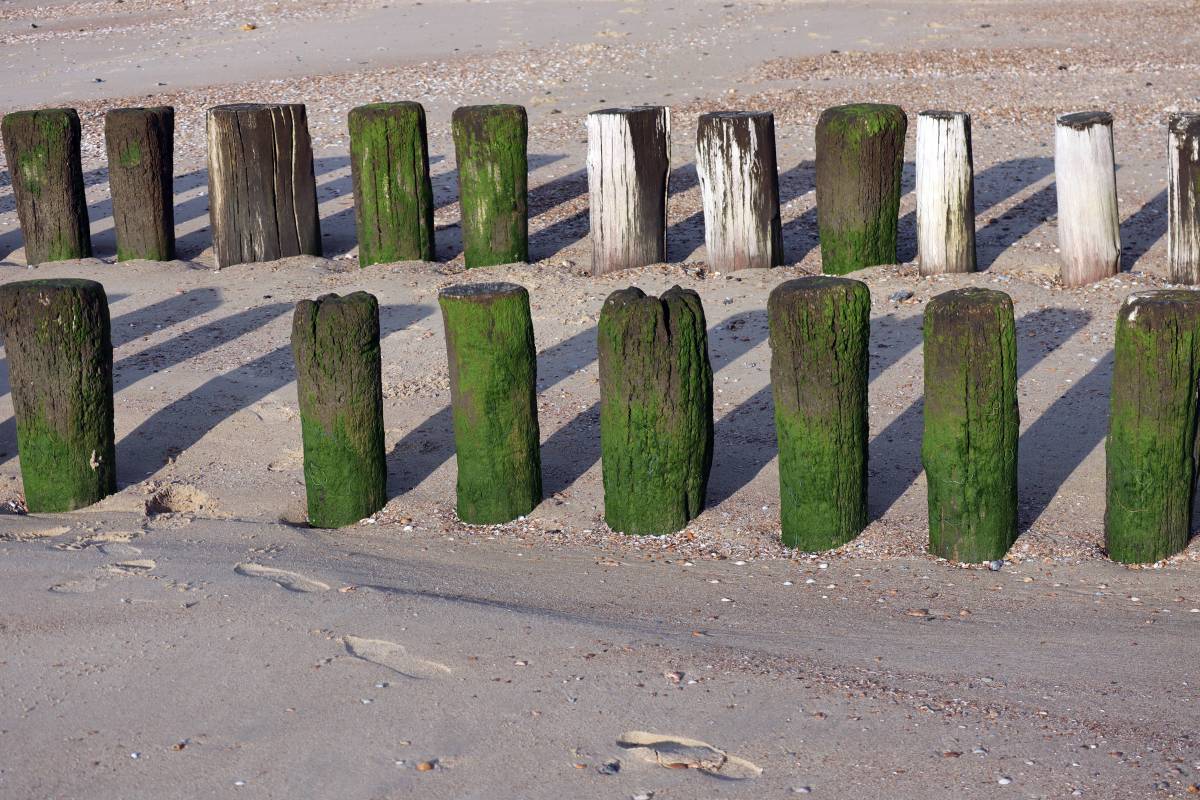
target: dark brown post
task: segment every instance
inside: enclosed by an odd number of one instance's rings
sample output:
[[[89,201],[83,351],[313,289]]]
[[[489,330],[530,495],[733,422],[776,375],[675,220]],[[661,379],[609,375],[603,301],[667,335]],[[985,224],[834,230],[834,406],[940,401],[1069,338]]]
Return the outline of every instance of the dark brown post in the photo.
[[[113,109],[105,114],[105,134],[118,260],[141,259],[164,261],[175,258],[173,163],[174,108],[169,107]]]

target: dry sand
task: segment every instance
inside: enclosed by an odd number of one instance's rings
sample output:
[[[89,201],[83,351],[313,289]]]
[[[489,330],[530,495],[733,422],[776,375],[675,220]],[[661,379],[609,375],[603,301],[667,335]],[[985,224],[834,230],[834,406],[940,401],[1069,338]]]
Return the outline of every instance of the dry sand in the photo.
[[[84,162],[97,259],[25,269],[6,168],[0,171],[0,281],[69,274],[102,280],[111,298],[116,363],[119,494],[75,515],[0,515],[0,797],[784,797],[805,789],[818,797],[1175,797],[1200,781],[1194,693],[1200,623],[1200,545],[1153,569],[1119,568],[1102,557],[1104,450],[1114,311],[1131,290],[1165,284],[1165,114],[1200,107],[1197,2],[657,2],[582,0],[243,2],[18,2],[0,6],[1,110],[71,103],[85,120]],[[972,112],[981,274],[922,280],[916,273],[911,163],[906,165],[900,264],[857,273],[873,290],[870,528],[837,554],[790,554],[777,544],[778,489],[766,341],[765,296],[782,279],[818,272],[811,130],[822,107],[859,99]],[[678,282],[704,299],[716,379],[716,451],[708,509],[681,535],[628,541],[602,525],[594,325],[605,295],[631,283],[656,293]],[[939,563],[925,556],[925,486],[919,463],[922,308],[934,293],[973,284],[1010,292],[1019,318],[1021,536],[1001,572]],[[528,519],[497,528],[464,528],[453,516],[454,461],[437,289],[462,280],[514,280],[530,288],[537,337],[546,501]],[[355,288],[374,292],[383,304],[385,413],[392,501],[372,522],[338,533],[305,529],[299,429],[288,333],[295,300]],[[236,99],[308,103],[327,256],[213,270],[203,166],[203,108]],[[670,103],[675,116],[669,264],[591,279],[582,116],[591,108],[649,102]],[[420,99],[429,111],[440,263],[357,267],[344,117],[352,105],[382,99]],[[787,268],[722,275],[707,273],[692,151],[696,115],[725,107],[776,112]],[[530,110],[532,263],[463,273],[449,113],[459,103],[523,102]],[[1125,273],[1084,290],[1056,285],[1052,126],[1055,113],[1099,107],[1114,112]],[[181,262],[116,264],[100,119],[105,108],[154,102],[177,106],[176,208]],[[7,371],[0,367],[0,504],[18,513],[22,499]],[[677,738],[657,752],[632,746],[639,731]]]

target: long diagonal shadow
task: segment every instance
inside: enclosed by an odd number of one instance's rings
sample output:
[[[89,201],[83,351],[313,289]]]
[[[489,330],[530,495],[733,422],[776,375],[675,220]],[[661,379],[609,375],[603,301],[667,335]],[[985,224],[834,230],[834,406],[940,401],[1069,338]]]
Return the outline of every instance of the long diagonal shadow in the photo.
[[[1027,531],[1048,506],[1071,474],[1106,436],[1110,395],[1113,355],[1111,350],[1082,378],[1071,385],[1021,436],[1019,450],[1019,511],[1021,532]]]
[[[213,378],[151,415],[118,443],[118,480],[124,486],[150,476],[172,457],[191,447],[220,422],[295,380],[291,348],[289,343]],[[434,311],[431,306],[401,305],[380,307],[381,338],[406,327],[430,315]]]
[[[869,507],[871,520],[881,518],[908,489],[921,473],[920,451],[923,428],[923,397],[915,401],[871,441],[869,459]],[[1018,349],[1018,378],[1022,377],[1047,356],[1061,347],[1076,333],[1084,328],[1091,319],[1091,313],[1070,309],[1042,309],[1023,316],[1016,324]],[[1035,340],[1036,328],[1054,325],[1044,340]]]
[[[772,388],[769,383],[718,420],[716,424],[714,464],[709,486],[708,505],[717,505],[751,482],[777,454]],[[871,320],[869,380],[873,381],[881,373],[902,359],[920,345],[922,317],[918,314],[899,318],[890,314]]]
[[[1120,224],[1120,237],[1122,244],[1122,269],[1128,271],[1140,260],[1153,245],[1167,233],[1168,217],[1167,209],[1168,189],[1163,189],[1136,212]]]

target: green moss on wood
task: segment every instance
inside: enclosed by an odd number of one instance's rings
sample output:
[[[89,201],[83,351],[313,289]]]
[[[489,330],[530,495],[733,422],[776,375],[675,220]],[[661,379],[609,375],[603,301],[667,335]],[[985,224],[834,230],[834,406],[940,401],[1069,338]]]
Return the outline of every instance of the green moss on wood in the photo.
[[[435,259],[435,249],[432,188],[429,170],[425,114],[422,105],[413,102],[367,104],[351,110],[349,120],[351,160],[360,266],[398,261],[416,260],[431,261]]]
[[[542,499],[539,433],[536,400],[536,352],[527,290],[512,283],[485,283],[448,287],[439,296],[446,334],[458,471],[457,488],[457,512],[464,523],[493,524],[507,522],[532,511]]]
[[[26,260],[30,264],[90,257],[92,253],[80,153],[81,132],[79,118],[73,108],[12,112],[4,116],[0,130],[8,163],[13,166],[11,176],[18,215],[24,239]]]
[[[867,402],[869,328],[871,302],[869,288],[859,280],[819,277],[787,281],[772,290],[768,302],[771,353],[771,378],[779,452],[780,504],[783,544],[809,552],[833,549],[855,537],[867,523],[867,455],[868,435]]]
[[[384,443],[378,301],[363,291],[344,296],[328,295],[298,303],[293,319],[292,346],[295,360],[303,442],[309,522],[313,527],[343,527],[370,516],[386,504],[386,469]]]
[[[1016,356],[1012,300],[1005,293],[971,287],[939,294],[928,303],[924,319],[925,397],[922,459],[927,478],[931,553],[951,560],[972,563],[1002,558],[1017,536],[1017,450],[1019,419],[1016,385]]]
[[[164,261],[175,258],[173,163],[174,108],[164,107],[111,109],[105,116],[105,134],[118,261],[137,259]]]
[[[1109,428],[1106,446],[1107,479],[1106,538],[1109,557],[1125,563],[1148,563],[1170,556],[1185,548],[1190,531],[1196,473],[1197,423],[1197,387],[1200,383],[1200,293],[1184,290],[1160,290],[1130,295],[1117,316]]]
[[[27,506],[33,512],[63,512],[91,505],[116,490],[111,337],[107,300],[102,285],[90,280],[54,279],[13,282],[0,287],[0,320],[11,379],[21,470]]]
[[[829,108],[820,115],[816,131],[816,188],[823,271],[828,274],[842,274],[873,265],[895,263],[901,176],[907,119],[902,109],[893,105],[863,103]]]
[[[606,523],[614,530],[631,534],[665,534],[679,530],[703,510],[713,451],[712,372],[708,356],[706,326],[701,300],[695,292],[675,286],[657,299],[633,287],[610,294],[602,309],[598,329],[601,405],[601,444]]]
[[[510,105],[464,106],[456,109],[452,117],[452,129],[458,167],[464,257],[467,268],[528,261],[527,188],[527,119],[524,107]]]

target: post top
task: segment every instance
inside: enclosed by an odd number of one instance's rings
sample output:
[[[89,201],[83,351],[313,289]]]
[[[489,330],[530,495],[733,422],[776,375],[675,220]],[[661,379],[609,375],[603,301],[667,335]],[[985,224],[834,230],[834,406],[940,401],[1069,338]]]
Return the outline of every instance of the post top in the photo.
[[[1012,307],[1011,297],[1006,293],[1001,291],[979,287],[969,287],[946,291],[935,296],[926,305],[926,314],[942,311],[966,311]]]
[[[225,104],[214,106],[208,109],[209,114],[220,112],[227,113],[232,113],[249,112],[293,108],[305,109],[305,104],[301,103],[247,103],[239,103]]]
[[[1200,113],[1192,112],[1171,112],[1168,118],[1168,126],[1171,131],[1180,133],[1189,132],[1194,126],[1200,126]]]
[[[503,296],[522,294],[527,294],[527,290],[521,285],[510,282],[482,282],[478,283],[459,284],[443,288],[439,293],[439,298],[454,299],[490,299]]]
[[[861,289],[869,292],[867,285],[860,280],[836,276],[820,275],[791,279],[776,286],[770,293],[771,297],[788,295],[823,294],[835,289],[841,289],[852,291]]]
[[[744,119],[767,118],[773,117],[773,112],[768,111],[727,110],[723,111],[709,112],[701,115],[700,119]]]
[[[630,116],[644,114],[658,114],[667,110],[667,106],[635,106],[631,107],[616,107],[601,109],[590,112],[588,116],[610,115],[617,116]]]
[[[6,120],[13,119],[17,119],[39,115],[63,115],[69,117],[78,117],[76,109],[68,107],[60,107],[56,108],[51,108],[20,110],[7,113],[2,117]]]
[[[1057,119],[1057,125],[1065,127],[1069,127],[1075,130],[1084,130],[1095,125],[1102,125],[1111,126],[1113,121],[1112,113],[1105,111],[1087,111],[1085,112],[1077,112],[1060,115]]]
[[[374,102],[361,105],[355,107],[350,110],[351,115],[377,111],[403,110],[424,110],[422,104],[416,101],[404,100],[398,101],[386,101]]]
[[[521,115],[525,115],[526,111],[525,107],[521,105],[511,104],[481,104],[479,105],[469,105],[457,107],[452,113],[452,117],[456,118],[465,115],[469,116],[473,115],[488,114],[515,113]]]
[[[105,112],[105,117],[115,117],[129,115],[143,115],[149,113],[155,113],[174,112],[173,106],[154,106],[148,107],[136,106],[110,109]]]
[[[942,120],[952,120],[965,117],[969,118],[970,115],[966,112],[960,112],[945,110],[922,110],[918,116],[921,117]]]

